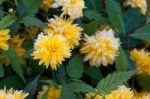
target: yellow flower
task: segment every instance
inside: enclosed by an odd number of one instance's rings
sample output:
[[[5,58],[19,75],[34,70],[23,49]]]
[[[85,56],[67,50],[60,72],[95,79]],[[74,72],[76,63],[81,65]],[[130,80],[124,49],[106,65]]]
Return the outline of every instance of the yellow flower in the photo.
[[[145,91],[141,91],[140,93],[138,92],[134,92],[134,98],[132,99],[150,99],[150,93]]]
[[[38,99],[42,99],[42,97],[48,90],[48,95],[47,99],[59,99],[61,94],[61,86],[58,86],[58,88],[56,88],[52,85],[51,87],[50,85],[50,89],[48,85],[44,85],[42,88],[42,91],[39,92],[37,98]]]
[[[22,91],[15,90],[11,89],[7,90],[6,89],[2,90],[1,88],[0,93],[0,99],[25,99],[28,95],[29,94]]]
[[[81,36],[81,32],[83,29],[79,26],[77,25],[79,24],[74,24],[73,25],[72,20],[68,19],[65,19],[55,16],[55,19],[53,19],[53,18],[49,20],[49,27],[44,29],[44,32],[48,34],[49,32],[50,34],[52,30],[52,33],[56,34],[60,34],[64,36],[67,40],[72,50],[75,46],[79,45],[79,41]]]
[[[55,0],[43,0],[41,7],[42,8],[47,11],[49,10],[47,9],[50,9],[54,1]]]
[[[87,93],[84,99],[103,99],[102,96],[98,95],[97,95],[94,93]]]
[[[134,96],[133,91],[130,90],[132,89],[125,87],[127,86],[122,85],[121,87],[120,85],[118,89],[113,91],[109,94],[105,96],[105,99],[133,99],[133,94]]]
[[[55,0],[55,3],[51,6],[55,8],[58,7],[62,6],[63,7],[62,10],[64,11],[62,15],[68,14],[72,19],[78,18],[83,16],[83,9],[85,8],[84,1],[85,0]]]
[[[8,29],[2,29],[4,30],[0,30],[0,49],[7,50],[8,50],[9,47],[7,43],[10,38],[9,34],[10,30]]]
[[[65,38],[62,36],[58,34],[56,35],[51,34],[51,33],[47,35],[44,35],[43,33],[39,34],[37,39],[36,40],[34,44],[34,51],[32,55],[33,57],[34,55],[34,59],[38,59],[40,60],[39,65],[44,64],[45,64],[47,68],[48,68],[50,64],[50,68],[51,66],[52,70],[56,70],[57,69],[57,65],[63,64],[61,63],[66,59],[64,58],[69,58],[71,55],[70,51],[71,51],[69,46]]]
[[[85,54],[84,61],[88,61],[89,60],[91,66],[95,66],[97,67],[101,65],[107,66],[109,64],[113,64],[113,63],[115,59],[118,54],[118,49],[120,45],[119,38],[115,38],[115,37],[112,30],[107,30],[109,31],[104,30],[102,31],[97,31],[96,35],[90,36],[92,37],[87,37],[85,38],[85,42],[80,50],[81,53],[84,54]]]
[[[141,13],[145,15],[147,10],[147,4],[146,0],[128,0],[126,5],[131,5],[131,7],[135,8],[139,7],[137,8],[140,8]]]
[[[24,58],[23,57],[24,54],[26,50],[22,47],[22,44],[24,40],[24,38],[21,38],[19,34],[16,35],[15,35],[10,39],[9,43],[15,50],[20,60],[21,65],[22,64],[25,64],[26,62]],[[9,64],[9,63],[7,59],[2,55],[0,55],[0,61],[2,61],[7,67]]]
[[[21,38],[19,34],[15,35],[14,35],[10,41],[10,43],[12,46],[12,48],[13,46],[20,60],[21,65],[22,64],[25,64],[26,63],[24,58],[23,57],[24,54],[26,50],[24,50],[26,49],[22,47],[23,41],[24,43],[25,38]]]
[[[135,60],[136,65],[136,69],[138,74],[149,74],[150,76],[150,52],[148,52],[143,49],[139,50],[135,49],[130,52],[131,58],[134,62]]]

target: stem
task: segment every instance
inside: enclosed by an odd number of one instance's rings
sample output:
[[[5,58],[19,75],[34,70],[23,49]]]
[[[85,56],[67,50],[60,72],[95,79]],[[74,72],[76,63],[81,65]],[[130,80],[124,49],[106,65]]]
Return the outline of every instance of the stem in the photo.
[[[15,0],[15,4],[18,5],[18,2],[19,1]]]
[[[32,40],[33,42],[34,40],[34,38],[31,33],[29,29],[26,27],[26,31],[29,33],[30,37]]]

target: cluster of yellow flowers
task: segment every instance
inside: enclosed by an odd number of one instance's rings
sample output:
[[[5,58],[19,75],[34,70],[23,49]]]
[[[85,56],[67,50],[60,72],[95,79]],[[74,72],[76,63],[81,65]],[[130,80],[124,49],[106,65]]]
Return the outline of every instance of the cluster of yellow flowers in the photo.
[[[20,91],[11,89],[7,90],[6,89],[5,87],[4,90],[0,90],[0,99],[25,99],[28,95],[29,94],[22,91],[23,90]]]
[[[41,6],[41,7],[47,11],[49,10],[47,9],[54,8],[62,7],[62,12],[63,10],[62,16],[68,14],[72,20],[73,19],[78,18],[83,16],[83,9],[85,8],[84,1],[85,0],[43,0],[43,2]]]
[[[37,99],[42,99],[43,95],[45,95],[47,91],[47,94],[48,92],[47,99],[59,99],[61,95],[61,86],[57,86],[59,87],[57,88],[53,85],[50,86],[50,89],[48,85],[44,85],[42,88],[42,91],[38,92]]]
[[[52,18],[48,20],[49,22],[48,26],[50,27],[44,29],[44,33],[49,34],[51,33],[56,34],[60,34],[64,36],[67,40],[69,44],[69,45],[71,48],[72,50],[75,46],[79,45],[79,41],[81,37],[81,33],[83,29],[77,24],[73,24],[72,20],[73,21],[74,20],[68,19],[64,19],[57,16],[54,17],[56,18]]]
[[[145,15],[147,10],[147,1],[145,0],[127,0],[125,3],[125,5],[131,5],[131,7],[135,8],[139,7],[137,8],[140,8],[141,13]]]
[[[49,19],[48,22],[48,27],[44,28],[42,33],[39,34],[37,39],[35,40],[34,47],[34,51],[31,55],[36,59],[40,60],[39,65],[43,64],[46,65],[47,69],[50,66],[52,70],[56,70],[58,66],[62,64],[63,61],[65,61],[65,59],[70,57],[71,55],[71,50],[74,49],[75,46],[79,45],[79,42],[81,38],[81,34],[83,30],[78,24],[74,24],[73,22],[75,18],[78,18],[82,16],[83,14],[83,8],[85,8],[84,4],[84,0],[44,0],[42,6],[43,9],[47,10],[52,7],[58,7],[62,6],[63,13],[62,13],[60,17],[58,16],[54,16],[54,18]],[[63,17],[65,16],[67,14],[71,17],[67,19]]]
[[[129,88],[125,87],[127,86],[121,85],[123,86],[119,86],[118,89],[117,89],[113,91],[109,94],[102,97],[102,96],[95,93],[90,93],[86,94],[85,99],[104,99],[102,98],[109,99],[150,99],[150,93],[143,91],[142,91],[139,93],[135,91],[133,91]]]
[[[49,22],[48,27],[43,30],[44,32],[45,33],[41,33],[36,40],[34,46],[34,51],[32,55],[33,57],[34,55],[34,59],[38,59],[40,60],[39,64],[45,64],[48,69],[49,65],[53,70],[56,70],[59,64],[60,65],[66,59],[64,58],[69,58],[71,54],[71,50],[76,46],[79,45],[79,41],[81,37],[81,33],[83,29],[76,24],[73,24],[71,19],[64,19],[60,17],[56,16],[55,17],[55,18],[50,19]],[[90,36],[92,37],[87,36],[85,37],[85,41],[82,46],[80,52],[83,54],[85,54],[84,61],[88,61],[89,59],[91,67],[92,66],[96,66],[97,67],[102,65],[106,66],[109,64],[113,64],[113,63],[115,59],[118,54],[118,50],[120,45],[120,40],[114,36],[114,32],[112,29],[108,28],[104,28],[102,31],[98,30],[95,35]]]
[[[150,75],[150,52],[146,51],[143,49],[139,50],[135,49],[130,52],[131,58],[134,62],[135,60],[136,66],[136,70],[138,74],[146,74]]]
[[[64,19],[60,17],[56,16],[54,17],[56,18],[49,19],[48,27],[43,29],[43,31],[44,33],[39,34],[38,37],[35,42],[34,47],[34,51],[32,55],[33,57],[34,55],[34,59],[38,59],[40,60],[39,64],[45,64],[47,68],[48,68],[50,64],[51,69],[56,70],[58,65],[62,64],[62,62],[66,59],[64,58],[69,58],[71,55],[71,48],[72,50],[75,46],[79,45],[79,41],[81,36],[82,28],[77,25],[79,24],[73,24],[73,20],[69,19]]]

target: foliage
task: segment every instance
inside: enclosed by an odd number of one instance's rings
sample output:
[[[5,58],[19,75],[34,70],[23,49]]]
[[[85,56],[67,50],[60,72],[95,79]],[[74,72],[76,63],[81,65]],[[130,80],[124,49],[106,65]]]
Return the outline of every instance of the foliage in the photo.
[[[101,95],[105,95],[116,89],[119,86],[124,84],[135,89],[145,90],[150,91],[150,76],[146,74],[138,75],[136,71],[136,64],[130,57],[129,53],[132,49],[137,48],[143,48],[148,51],[150,50],[150,1],[147,0],[147,12],[145,15],[141,13],[139,8],[133,8],[130,6],[124,6],[124,0],[84,0],[85,5],[86,7],[83,11],[83,16],[79,18],[72,20],[73,24],[79,24],[83,29],[81,36],[80,44],[73,49],[71,49],[71,57],[62,62],[62,64],[58,66],[57,70],[52,70],[51,68],[47,68],[43,65],[39,65],[39,60],[34,60],[31,54],[33,53],[34,49],[34,42],[36,41],[37,37],[43,30],[49,26],[48,19],[53,18],[56,16],[60,16],[62,13],[61,7],[57,8],[51,8],[47,11],[42,8],[41,6],[44,0],[0,0],[0,30],[6,29],[10,29],[10,34],[11,38],[8,42],[9,48],[7,51],[0,50],[0,88],[12,88],[16,89],[23,90],[29,93],[28,99],[36,99],[38,92],[42,90],[42,85],[47,85],[51,86],[50,79],[52,83],[62,87],[60,99],[83,99],[86,93],[90,92],[94,92]],[[113,63],[106,66],[102,66],[94,67],[90,66],[89,62],[84,62],[84,56],[80,52],[81,47],[83,42],[85,42],[85,37],[89,37],[96,34],[95,33],[99,28],[99,27],[104,25],[108,26],[113,29],[115,37],[119,38],[121,43],[118,51],[118,55]],[[23,41],[21,47],[25,50],[23,55],[17,54],[23,49],[18,49],[12,44],[11,39],[18,34]],[[48,95],[48,90],[42,97],[42,99],[47,99]],[[68,15],[64,15],[64,19],[70,18]],[[14,40],[18,43],[22,41]],[[22,65],[21,61],[25,62]]]

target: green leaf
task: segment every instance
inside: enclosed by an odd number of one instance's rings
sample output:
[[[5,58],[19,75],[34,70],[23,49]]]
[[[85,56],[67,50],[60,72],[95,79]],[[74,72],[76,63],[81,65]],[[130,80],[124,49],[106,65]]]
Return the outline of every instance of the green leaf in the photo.
[[[25,92],[29,93],[28,99],[29,98],[31,98],[32,99],[34,96],[37,90],[39,79],[40,76],[37,76],[35,79],[28,84],[27,85],[24,89]]]
[[[34,16],[34,14],[36,14],[39,8],[42,3],[42,0],[23,0],[25,7],[27,11],[27,15],[30,16]]]
[[[102,0],[84,0],[85,4],[86,7],[94,10],[98,12],[101,12],[103,9]]]
[[[149,87],[150,83],[150,76],[148,75],[137,75],[136,78],[139,85],[139,86],[148,91],[150,91],[150,85]]]
[[[81,55],[80,54],[76,54],[69,62],[69,64],[68,64],[66,69],[68,74],[71,78],[80,78],[82,76],[83,70],[83,60]]]
[[[68,84],[69,88],[74,92],[95,92],[95,89],[91,86],[83,82],[72,82]]]
[[[9,26],[15,22],[17,18],[15,16],[11,15],[9,15],[5,16],[2,20],[1,18],[0,25],[0,29],[3,29]]]
[[[40,27],[45,26],[47,25],[40,20],[34,17],[30,17],[28,16],[23,18],[23,23],[27,26],[39,26]]]
[[[150,27],[149,29],[150,25],[150,24],[148,24],[143,27],[137,30],[132,34],[130,36],[137,39],[146,40],[150,40]]]
[[[0,0],[0,4],[1,4],[6,0]]]
[[[108,76],[101,80],[100,81],[97,86],[98,87],[96,87],[98,91],[100,94],[105,93],[105,94],[109,93],[113,90],[115,90],[118,86],[123,84],[125,82],[132,76],[134,75],[134,71],[128,71],[126,72],[115,72],[111,74],[108,75]]]
[[[139,9],[130,9],[132,10],[125,11],[124,16],[124,20],[126,31],[131,31],[136,28],[143,22],[144,22],[145,18],[146,17],[141,14]]]
[[[119,55],[116,59],[115,64],[116,62],[116,67],[118,71],[126,71],[128,69],[129,65],[126,53],[125,52],[122,48],[121,46],[119,49]]]
[[[94,20],[94,21],[89,22],[91,23],[86,24],[85,23],[83,27],[84,29],[84,30],[86,33],[87,34],[90,36],[94,34],[96,31],[100,22],[98,20]]]
[[[92,67],[88,68],[90,67],[85,67],[85,72],[84,70],[85,74],[86,74],[95,79],[98,80],[102,79],[103,77],[100,70],[96,68],[90,68]]]
[[[4,77],[4,70],[3,65],[0,61],[0,78]]]
[[[24,58],[30,58],[33,51],[33,48],[29,48],[31,49],[28,49],[24,55]]]
[[[7,76],[9,77],[5,77],[5,79],[1,80],[0,83],[0,88],[4,88],[4,87],[18,89],[22,89],[24,86],[24,82],[23,84],[22,78],[21,80],[19,76]]]
[[[125,33],[125,26],[123,20],[122,12],[121,11],[121,7],[119,3],[113,0],[107,0],[106,3],[106,9],[110,20],[115,29],[117,29],[117,32],[121,32]]]
[[[12,47],[9,47],[8,51],[6,51],[3,53],[4,57],[6,57],[9,62],[11,65],[14,71],[21,77],[24,82],[26,82],[24,76],[23,75],[23,71],[21,66],[19,62],[20,62],[16,52]]]
[[[85,10],[84,12],[84,16],[85,16],[90,19],[100,20],[101,16],[102,15],[94,10]]]
[[[0,10],[0,19],[5,16],[6,13],[4,11]]]
[[[65,82],[63,80],[62,85],[62,91],[60,99],[77,99],[74,95],[73,93],[69,88]]]

